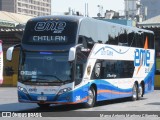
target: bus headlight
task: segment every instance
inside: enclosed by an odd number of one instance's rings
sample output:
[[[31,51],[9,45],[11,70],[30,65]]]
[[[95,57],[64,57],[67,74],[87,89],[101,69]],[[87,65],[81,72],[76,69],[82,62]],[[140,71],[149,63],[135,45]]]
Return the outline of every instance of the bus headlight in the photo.
[[[18,86],[18,90],[26,94],[28,94],[27,90],[25,88]]]
[[[61,89],[58,93],[58,95],[68,92],[72,90],[69,86],[68,88]]]

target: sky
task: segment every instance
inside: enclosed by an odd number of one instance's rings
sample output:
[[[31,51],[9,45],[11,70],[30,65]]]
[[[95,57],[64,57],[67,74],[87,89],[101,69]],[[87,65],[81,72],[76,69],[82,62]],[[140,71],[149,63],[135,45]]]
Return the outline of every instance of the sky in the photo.
[[[103,10],[102,13],[105,14],[103,13],[107,10],[113,10],[119,12],[121,14],[123,14],[124,8],[124,0],[52,0],[52,15],[59,14],[61,14],[65,12],[68,12],[69,6],[72,9],[76,11],[80,11],[84,16],[85,14],[85,3],[88,3],[88,7],[89,17],[96,17],[98,12],[99,12],[99,8],[98,5],[103,6]]]

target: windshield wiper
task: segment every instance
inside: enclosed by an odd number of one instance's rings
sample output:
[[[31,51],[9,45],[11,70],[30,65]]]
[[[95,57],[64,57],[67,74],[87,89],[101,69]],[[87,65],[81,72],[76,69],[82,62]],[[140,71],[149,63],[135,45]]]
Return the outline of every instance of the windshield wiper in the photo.
[[[36,82],[40,80],[47,80],[43,78],[29,78],[21,81],[24,82]],[[37,81],[32,81],[32,79],[35,79]]]
[[[62,80],[58,77],[54,75],[39,75],[39,76],[47,76],[47,77],[53,77],[56,78],[56,80],[48,80],[49,79],[39,78],[38,76],[37,78],[28,78],[28,79],[22,80],[22,82],[48,82],[51,83],[51,82],[54,82],[57,83],[58,80],[60,82],[64,84],[70,82],[71,80]],[[33,81],[32,80],[33,80]],[[35,81],[34,81],[35,80]]]
[[[72,80],[65,80],[64,83],[68,83],[72,82]]]

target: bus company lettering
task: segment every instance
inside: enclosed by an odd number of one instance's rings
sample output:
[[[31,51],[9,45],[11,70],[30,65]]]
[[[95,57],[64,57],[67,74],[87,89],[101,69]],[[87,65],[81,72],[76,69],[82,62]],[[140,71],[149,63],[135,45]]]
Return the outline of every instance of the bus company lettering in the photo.
[[[47,22],[37,22],[36,26],[35,27],[35,31],[53,31],[53,33],[62,33],[66,26],[66,22],[59,22],[49,21]]]
[[[110,78],[116,78],[118,76],[115,74],[107,74],[107,77]]]
[[[28,91],[31,92],[37,92],[37,88],[35,87],[33,88],[29,88]]]
[[[33,36],[33,41],[36,42],[42,43],[46,42],[53,43],[66,43],[67,41],[67,37],[65,36]]]
[[[143,66],[141,65],[149,67],[150,54],[149,50],[140,49],[136,49],[135,51],[134,60],[134,65],[137,66]]]
[[[101,53],[101,55],[113,56],[113,51],[109,50],[102,50]]]
[[[37,72],[35,71],[21,71],[20,74],[23,75],[37,75]]]

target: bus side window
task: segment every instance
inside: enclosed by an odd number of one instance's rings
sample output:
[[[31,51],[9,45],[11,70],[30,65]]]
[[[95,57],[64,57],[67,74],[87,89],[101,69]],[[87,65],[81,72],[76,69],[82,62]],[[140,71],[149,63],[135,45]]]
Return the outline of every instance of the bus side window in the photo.
[[[97,64],[96,62],[92,72],[91,79],[100,79],[101,78],[102,70],[101,62],[97,62]]]
[[[139,41],[136,43],[138,43],[138,47],[143,48],[144,48],[144,41],[145,43],[144,39],[145,41],[144,37],[144,33],[141,33],[139,36]]]
[[[83,74],[82,70],[83,70],[82,64],[77,64],[76,67],[76,79],[82,79],[82,74]]]
[[[76,64],[76,71],[75,75],[76,73],[75,78],[75,85],[77,85],[81,83],[83,75],[83,65],[81,64]]]
[[[127,34],[127,30],[125,30],[121,28],[120,30],[119,37],[118,45],[123,46],[128,46],[128,39]]]
[[[83,39],[80,35],[78,39],[78,44],[82,44],[83,43]]]
[[[76,75],[75,76],[76,80],[74,81],[76,81],[75,85],[77,85],[81,83],[83,77],[85,65],[86,65],[87,58],[86,54],[84,54],[81,50],[81,48],[77,48],[76,53],[76,67],[75,65],[76,69],[75,73]]]
[[[95,72],[94,70],[96,78],[100,78],[101,72],[101,63],[96,63],[95,66]]]
[[[87,38],[84,36],[79,36],[78,40],[78,44],[82,44],[84,48],[87,48]]]
[[[135,47],[138,46],[136,45],[136,39],[138,39],[138,35],[132,31],[132,32],[128,33],[128,46],[130,46],[130,47]],[[137,38],[136,38],[137,37]]]

